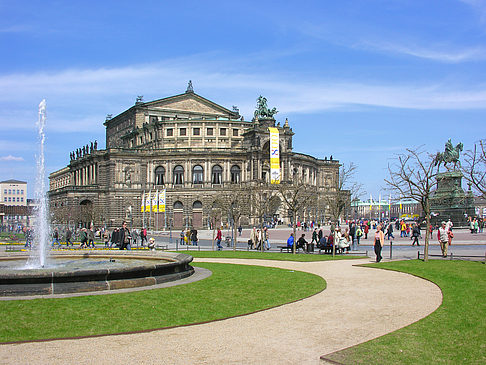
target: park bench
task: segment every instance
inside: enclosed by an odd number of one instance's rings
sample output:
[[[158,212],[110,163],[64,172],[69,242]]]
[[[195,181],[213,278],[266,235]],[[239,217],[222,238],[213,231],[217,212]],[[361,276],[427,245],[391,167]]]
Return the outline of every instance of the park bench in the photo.
[[[288,252],[286,253],[291,253],[292,251],[292,246],[288,247],[290,246],[284,245],[286,246],[278,246],[276,247],[280,249],[280,252],[284,252],[282,251],[285,250]]]
[[[155,248],[161,250],[167,250],[169,249],[169,245],[165,244],[167,245],[156,244]]]

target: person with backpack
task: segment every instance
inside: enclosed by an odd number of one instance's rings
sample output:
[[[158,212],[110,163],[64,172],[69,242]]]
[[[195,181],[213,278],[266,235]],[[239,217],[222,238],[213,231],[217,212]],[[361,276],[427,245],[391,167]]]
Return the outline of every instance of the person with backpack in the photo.
[[[358,224],[356,230],[355,234],[356,236],[356,241],[358,247],[360,244],[360,239],[363,235],[363,232],[360,226]]]

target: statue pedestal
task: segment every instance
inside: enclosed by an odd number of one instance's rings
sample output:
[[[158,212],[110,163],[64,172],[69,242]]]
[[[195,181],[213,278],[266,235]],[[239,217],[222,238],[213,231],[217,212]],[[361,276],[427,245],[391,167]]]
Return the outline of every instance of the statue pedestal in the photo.
[[[453,223],[455,227],[467,226],[467,217],[474,216],[475,212],[472,193],[470,191],[466,194],[462,188],[462,180],[463,174],[459,171],[448,171],[448,172],[437,174],[437,188],[431,199],[431,211],[437,216],[433,216],[431,220],[432,224],[450,219]]]

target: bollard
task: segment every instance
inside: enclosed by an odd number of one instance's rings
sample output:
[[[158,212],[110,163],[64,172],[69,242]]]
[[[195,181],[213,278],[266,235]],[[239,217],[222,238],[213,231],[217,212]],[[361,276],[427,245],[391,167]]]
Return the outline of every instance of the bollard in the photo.
[[[420,251],[417,251],[417,259],[420,260]]]
[[[390,260],[392,260],[392,256],[393,242],[394,241],[390,240]]]

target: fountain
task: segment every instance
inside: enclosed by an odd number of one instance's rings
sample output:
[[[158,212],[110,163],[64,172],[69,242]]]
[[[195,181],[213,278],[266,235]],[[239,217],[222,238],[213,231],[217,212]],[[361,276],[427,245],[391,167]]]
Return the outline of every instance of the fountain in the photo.
[[[193,274],[195,270],[189,265],[193,258],[187,254],[171,253],[166,252],[162,255],[155,252],[140,254],[123,251],[105,253],[85,252],[81,251],[77,254],[67,253],[59,253],[55,255],[47,255],[49,247],[49,235],[48,205],[46,192],[44,148],[45,140],[46,110],[46,101],[42,100],[39,106],[38,130],[39,144],[39,154],[36,162],[37,168],[35,196],[39,203],[36,213],[36,226],[34,230],[34,245],[28,258],[25,254],[11,254],[0,258],[0,297],[43,295],[74,293],[86,293],[96,291],[149,286],[185,278]]]

